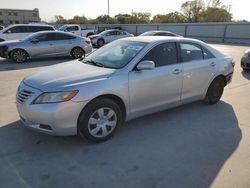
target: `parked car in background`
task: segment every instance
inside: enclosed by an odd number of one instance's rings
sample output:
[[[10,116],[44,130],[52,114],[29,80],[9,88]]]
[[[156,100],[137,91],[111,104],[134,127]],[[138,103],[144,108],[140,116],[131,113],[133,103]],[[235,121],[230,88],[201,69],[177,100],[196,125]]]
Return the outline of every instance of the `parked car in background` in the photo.
[[[27,77],[22,81],[18,89],[16,97],[18,111],[22,121],[27,127],[49,134],[62,136],[79,134],[92,141],[97,142],[105,141],[115,134],[116,130],[123,122],[137,117],[199,100],[203,100],[209,104],[214,104],[219,101],[223,93],[224,87],[231,82],[234,69],[234,64],[231,58],[224,55],[210,46],[200,41],[192,39],[172,37],[134,37],[117,40],[93,52],[83,59],[81,59],[51,67],[47,70]]]
[[[96,30],[97,34],[98,34],[102,32],[107,30],[111,30],[115,29],[118,30],[122,30],[122,28],[118,26],[114,26],[111,25],[107,26],[98,26],[97,28],[97,32]]]
[[[80,25],[71,24],[69,25],[64,25],[59,28],[59,31],[70,32],[76,35],[84,37],[88,37],[95,34],[95,29],[89,28],[81,28]]]
[[[242,58],[241,59],[241,66],[243,70],[250,70],[250,50],[246,50]]]
[[[4,28],[5,27],[0,25],[0,31],[4,29]]]
[[[138,36],[168,36],[179,37],[183,37],[179,35],[168,31],[162,31],[159,30],[155,31],[149,31],[145,32]]]
[[[107,30],[100,33],[96,35],[89,36],[90,39],[93,46],[101,47],[106,44],[115,40],[128,37],[133,37],[134,35],[129,33],[125,31],[115,29],[113,30]]]
[[[34,32],[45,31],[53,31],[55,30],[53,26],[44,24],[14,24],[16,25],[11,25],[7,27],[0,31],[0,41],[13,40],[23,39],[24,38],[31,34],[36,33]]]
[[[31,58],[49,57],[66,56],[70,56],[75,59],[80,58],[86,54],[92,52],[92,47],[90,39],[74,35],[70,33],[51,31],[45,31],[43,32],[39,32],[29,36],[22,40],[16,40],[1,42],[0,45],[0,57],[6,58],[10,58],[18,63],[22,63]]]

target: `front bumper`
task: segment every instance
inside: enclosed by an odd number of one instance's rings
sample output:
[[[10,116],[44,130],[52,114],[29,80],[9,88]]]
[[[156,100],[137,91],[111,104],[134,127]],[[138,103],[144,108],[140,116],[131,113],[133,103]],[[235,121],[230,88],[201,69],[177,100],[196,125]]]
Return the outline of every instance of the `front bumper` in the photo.
[[[6,46],[0,46],[0,57],[7,58],[8,58],[8,47]]]
[[[19,96],[20,91],[18,91],[17,95],[17,99],[16,106],[21,120],[25,126],[38,131],[49,134],[59,136],[68,136],[77,134],[77,123],[80,113],[86,104],[86,102],[78,102],[70,101],[58,103],[40,104],[32,104],[32,102],[37,96],[41,94],[41,92],[22,83],[19,90],[32,91],[33,92],[32,96],[23,102],[20,101]]]

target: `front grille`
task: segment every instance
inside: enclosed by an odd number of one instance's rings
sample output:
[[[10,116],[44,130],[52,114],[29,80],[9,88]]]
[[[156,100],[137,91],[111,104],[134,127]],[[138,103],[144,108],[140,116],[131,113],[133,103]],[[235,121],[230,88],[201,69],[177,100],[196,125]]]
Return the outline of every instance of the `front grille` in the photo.
[[[34,92],[23,89],[19,89],[17,93],[17,101],[22,104],[26,102],[34,93]]]

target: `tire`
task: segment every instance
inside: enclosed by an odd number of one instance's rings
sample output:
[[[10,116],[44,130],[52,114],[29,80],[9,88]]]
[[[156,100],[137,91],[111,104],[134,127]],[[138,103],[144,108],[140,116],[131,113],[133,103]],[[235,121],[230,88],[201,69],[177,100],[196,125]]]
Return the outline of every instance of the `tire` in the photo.
[[[98,47],[102,47],[105,43],[106,42],[102,39],[98,39],[97,44]]]
[[[70,52],[72,58],[74,59],[78,59],[86,55],[85,54],[85,53],[83,49],[79,47],[75,47],[71,50],[71,54]]]
[[[113,100],[106,98],[99,98],[87,105],[81,113],[78,120],[78,133],[83,137],[93,142],[103,142],[111,138],[115,133],[118,127],[122,124],[123,120],[122,116],[122,112],[118,104],[113,101]]]
[[[225,85],[225,81],[223,77],[218,77],[214,79],[212,83],[211,83],[209,87],[204,101],[206,102],[204,103],[210,104],[214,104],[218,103],[218,102],[220,99],[223,93]]]
[[[17,63],[22,63],[26,61],[28,57],[28,56],[27,52],[21,49],[17,49],[12,52],[11,53],[11,59]]]

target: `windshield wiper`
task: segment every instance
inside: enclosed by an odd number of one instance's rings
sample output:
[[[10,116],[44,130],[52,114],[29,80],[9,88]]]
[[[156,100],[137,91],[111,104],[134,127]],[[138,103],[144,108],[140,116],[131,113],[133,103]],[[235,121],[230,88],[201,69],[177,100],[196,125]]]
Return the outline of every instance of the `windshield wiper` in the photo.
[[[83,63],[89,64],[100,67],[106,67],[104,65],[98,62],[91,60],[83,60]]]

